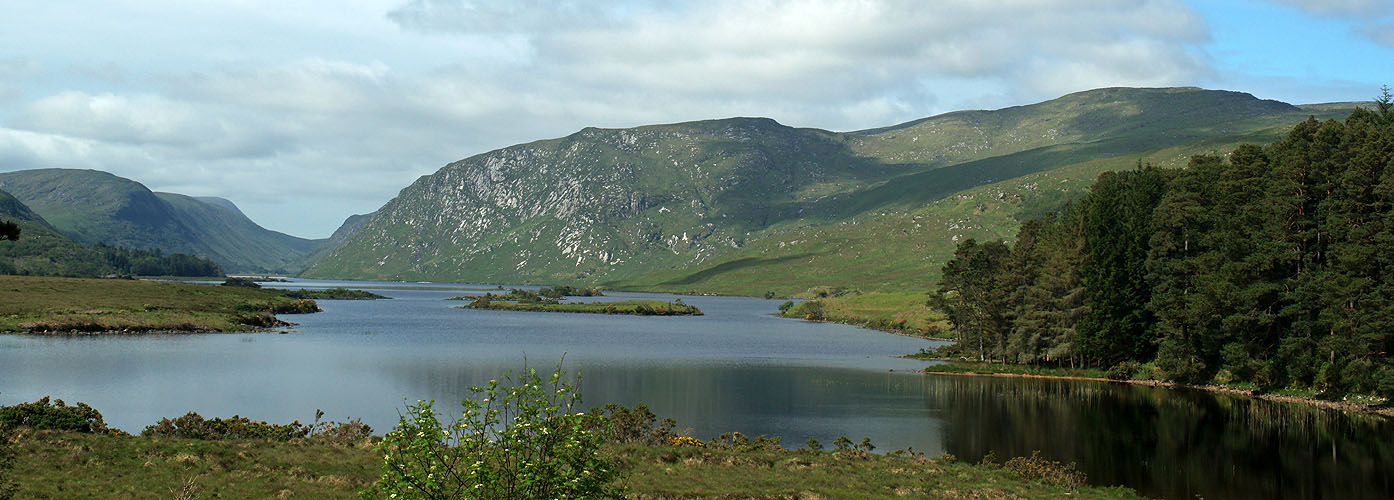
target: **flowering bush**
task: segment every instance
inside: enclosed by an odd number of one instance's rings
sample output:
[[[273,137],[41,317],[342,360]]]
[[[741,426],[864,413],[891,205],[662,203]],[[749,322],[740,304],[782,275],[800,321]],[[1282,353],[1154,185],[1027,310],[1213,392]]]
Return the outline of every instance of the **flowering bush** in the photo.
[[[670,438],[670,444],[674,446],[699,447],[704,447],[705,443],[698,439],[686,436],[675,436]]]
[[[236,415],[227,419],[220,418],[206,419],[194,411],[175,419],[164,418],[156,424],[148,426],[141,432],[142,436],[166,436],[195,439],[210,440],[237,439],[264,439],[276,441],[287,441],[291,439],[308,437],[312,428],[296,421],[289,424],[270,424],[264,421],[256,421]]]
[[[515,380],[510,371],[483,387],[469,387],[475,396],[462,402],[463,415],[443,425],[430,400],[408,405],[397,426],[379,444],[378,451],[383,455],[382,476],[371,488],[360,493],[361,498],[424,499],[448,498],[475,499],[569,499],[608,498],[616,496],[614,464],[599,451],[609,432],[605,419],[579,411],[581,401],[574,382],[565,380],[560,365],[544,384],[535,370],[525,367]]]
[[[7,427],[30,427],[36,429],[45,429],[97,433],[107,432],[107,427],[100,413],[89,405],[80,402],[73,406],[69,406],[61,399],[51,401],[48,396],[37,401],[0,407],[0,429]]]

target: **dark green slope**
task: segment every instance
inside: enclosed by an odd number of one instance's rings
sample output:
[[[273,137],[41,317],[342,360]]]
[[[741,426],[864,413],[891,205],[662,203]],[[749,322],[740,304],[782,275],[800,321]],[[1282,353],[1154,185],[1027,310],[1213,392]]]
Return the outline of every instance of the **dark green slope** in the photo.
[[[177,194],[152,192],[140,183],[101,171],[64,169],[43,169],[0,173],[0,188],[10,192],[65,235],[77,241],[196,255],[214,260],[230,272],[294,272],[293,265],[317,247],[317,242],[264,229],[252,222],[226,200],[201,200]]]
[[[595,281],[621,286],[724,293],[762,293],[771,282],[781,294],[801,291],[812,285],[853,283],[870,288],[927,285],[944,249],[964,235],[1012,236],[1017,225],[1012,211],[1066,200],[1101,171],[1134,166],[1138,160],[1170,164],[1189,154],[1228,150],[1236,144],[1276,136],[1311,113],[1337,113],[1336,108],[1304,109],[1235,92],[1170,87],[1166,89],[1103,89],[1073,94],[1039,104],[990,111],[957,112],[879,129],[845,133],[790,128],[767,119],[740,118],[610,130],[588,128],[568,137],[508,147],[455,162],[407,187],[356,232],[306,272],[309,276],[519,282]],[[977,187],[1000,184],[997,195],[1017,200],[1017,207],[994,213],[966,210],[947,201]],[[1015,179],[1043,175],[1028,188],[1009,184]]]
[[[126,275],[168,276],[222,276],[222,270],[214,262],[184,254],[166,254],[104,245],[83,245],[61,234],[36,213],[8,193],[0,190],[0,220],[15,222],[21,229],[19,240],[0,242],[0,274],[12,274],[58,276],[103,276]]]

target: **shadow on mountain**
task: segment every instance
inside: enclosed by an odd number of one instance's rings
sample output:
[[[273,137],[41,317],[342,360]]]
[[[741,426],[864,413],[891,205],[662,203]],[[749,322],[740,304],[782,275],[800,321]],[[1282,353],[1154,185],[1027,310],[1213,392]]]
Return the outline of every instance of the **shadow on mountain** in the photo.
[[[772,264],[780,264],[785,262],[807,258],[814,254],[808,253],[775,258],[762,258],[750,257],[738,259],[723,263],[683,277],[661,283],[661,285],[690,285],[725,273]]]

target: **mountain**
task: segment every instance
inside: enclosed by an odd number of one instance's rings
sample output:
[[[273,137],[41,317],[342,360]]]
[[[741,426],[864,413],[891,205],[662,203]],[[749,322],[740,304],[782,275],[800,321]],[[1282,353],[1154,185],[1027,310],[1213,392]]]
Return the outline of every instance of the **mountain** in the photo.
[[[332,235],[317,246],[315,250],[305,256],[295,267],[301,269],[306,269],[322,259],[365,225],[373,214],[356,214],[348,217]]]
[[[888,127],[847,133],[784,126],[766,118],[738,118],[620,129],[588,128],[566,137],[507,147],[454,162],[406,187],[341,244],[305,272],[307,276],[500,282],[599,282],[614,286],[692,292],[792,294],[820,284],[849,284],[867,288],[928,287],[955,241],[964,237],[1012,237],[1022,212],[1047,210],[1079,194],[1100,171],[1133,167],[1140,161],[1172,165],[1195,153],[1226,150],[1242,142],[1267,142],[1309,115],[1341,116],[1350,108],[1306,109],[1241,93],[1190,88],[1144,89],[1114,88],[1076,93],[1042,103],[999,110],[955,112]]]
[[[229,272],[286,272],[318,246],[320,242],[295,237],[261,228],[244,215],[231,202],[221,199],[200,199],[177,194],[153,192],[138,182],[95,170],[41,169],[0,173],[0,188],[9,192],[67,237],[85,244],[97,243],[143,249],[156,249],[171,253],[185,253],[212,259]]]
[[[46,275],[51,276],[100,276],[123,275],[211,277],[224,274],[219,266],[208,260],[184,254],[165,254],[141,250],[103,245],[85,245],[72,240],[62,234],[41,217],[7,192],[0,191],[0,220],[15,222],[21,230],[19,240],[0,242],[0,274]]]

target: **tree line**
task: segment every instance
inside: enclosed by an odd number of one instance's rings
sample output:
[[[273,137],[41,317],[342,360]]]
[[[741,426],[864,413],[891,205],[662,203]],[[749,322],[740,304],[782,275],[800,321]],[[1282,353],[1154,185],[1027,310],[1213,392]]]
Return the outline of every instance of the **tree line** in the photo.
[[[1102,174],[1089,193],[1050,216],[1024,221],[1015,243],[963,241],[943,270],[943,279],[930,304],[946,311],[957,330],[960,351],[985,360],[1067,366],[1109,367],[1124,363],[1151,363],[1165,378],[1185,382],[1248,382],[1264,388],[1296,385],[1331,391],[1394,394],[1394,217],[1394,109],[1387,86],[1373,109],[1357,109],[1344,122],[1308,120],[1297,125],[1286,138],[1267,146],[1243,145],[1227,156],[1194,156],[1184,169],[1146,167]]]
[[[221,266],[207,259],[180,253],[166,254],[157,249],[145,250],[114,246],[104,244],[84,245],[68,240],[51,237],[21,238],[17,227],[12,233],[6,232],[0,240],[12,240],[0,245],[0,274],[55,276],[106,276],[115,275],[203,277],[224,275]]]

